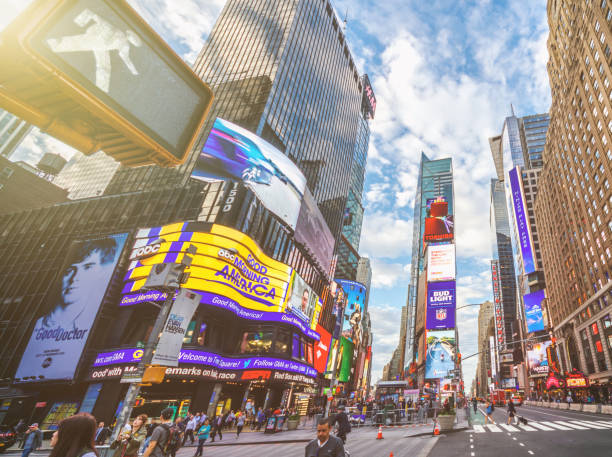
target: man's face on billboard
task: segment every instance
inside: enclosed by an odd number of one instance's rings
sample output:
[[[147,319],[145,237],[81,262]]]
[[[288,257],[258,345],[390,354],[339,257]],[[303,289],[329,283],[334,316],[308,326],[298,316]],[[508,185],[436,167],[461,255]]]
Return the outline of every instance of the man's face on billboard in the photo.
[[[306,313],[308,306],[309,297],[309,293],[308,289],[304,289],[302,296],[301,304],[301,308],[303,313]]]
[[[100,280],[104,269],[102,262],[102,253],[98,250],[94,250],[87,255],[82,261],[71,264],[65,271],[62,281],[62,298],[65,305],[70,305],[82,301]]]

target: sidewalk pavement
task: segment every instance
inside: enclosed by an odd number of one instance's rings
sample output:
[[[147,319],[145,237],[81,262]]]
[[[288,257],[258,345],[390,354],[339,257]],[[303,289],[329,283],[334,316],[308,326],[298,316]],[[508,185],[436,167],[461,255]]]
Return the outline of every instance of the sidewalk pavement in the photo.
[[[524,404],[528,406],[533,406],[564,410],[579,411],[608,415],[612,414],[612,405],[601,404],[597,403],[586,404],[578,403],[573,403],[569,404],[565,402],[559,402],[561,403],[553,402],[539,401],[525,400]]]

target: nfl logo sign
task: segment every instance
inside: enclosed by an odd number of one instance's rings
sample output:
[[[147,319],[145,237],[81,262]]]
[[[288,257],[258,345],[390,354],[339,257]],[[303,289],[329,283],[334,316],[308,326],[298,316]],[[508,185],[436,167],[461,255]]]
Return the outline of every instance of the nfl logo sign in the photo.
[[[436,310],[436,319],[440,321],[445,320],[447,316],[447,310],[443,308],[441,309]]]

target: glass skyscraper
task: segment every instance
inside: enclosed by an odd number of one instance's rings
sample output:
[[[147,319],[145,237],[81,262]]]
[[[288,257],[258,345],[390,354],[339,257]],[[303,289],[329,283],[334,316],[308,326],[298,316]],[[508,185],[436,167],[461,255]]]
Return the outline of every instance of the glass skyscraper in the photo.
[[[407,302],[407,315],[406,344],[404,364],[411,362],[415,355],[414,351],[416,323],[416,312],[419,278],[423,271],[424,266],[423,249],[423,236],[428,200],[442,196],[448,203],[448,215],[454,215],[454,195],[453,182],[452,159],[448,158],[431,160],[422,152],[417,185],[417,190],[414,203],[413,230],[411,274]]]
[[[11,155],[19,145],[25,136],[29,133],[32,128],[32,126],[19,118],[4,110],[0,109],[0,155],[9,158]]]
[[[186,162],[178,168],[169,170],[152,167],[129,169],[122,167],[106,190],[107,194],[185,183],[215,118],[220,117],[252,131],[278,148],[294,161],[307,178],[307,184],[315,198],[333,234],[338,238],[343,226],[343,221],[356,153],[356,144],[365,144],[362,153],[367,151],[368,126],[363,124],[362,103],[364,84],[356,66],[337,17],[328,1],[286,0],[229,0],[225,5],[194,65],[194,71],[214,90],[215,100],[199,141]]]

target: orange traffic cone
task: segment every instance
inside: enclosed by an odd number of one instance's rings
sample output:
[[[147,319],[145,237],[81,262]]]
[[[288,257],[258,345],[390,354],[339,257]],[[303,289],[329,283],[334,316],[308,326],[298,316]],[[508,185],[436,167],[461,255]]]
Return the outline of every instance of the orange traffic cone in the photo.
[[[379,427],[376,439],[379,440],[379,439],[383,439],[382,428],[382,426],[379,426]]]
[[[435,421],[434,431],[433,432],[434,436],[440,435],[440,427],[438,421]]]
[[[393,452],[391,452],[389,457],[394,457],[393,454]]]

